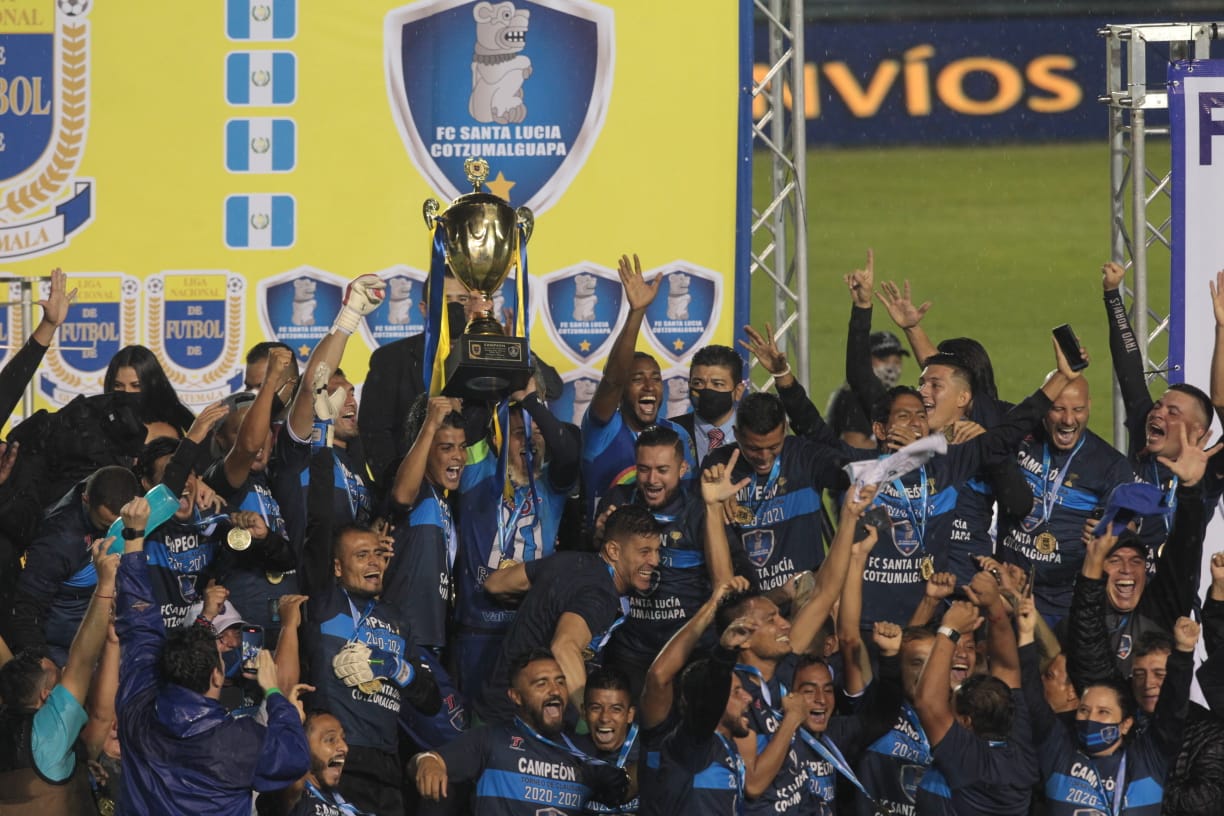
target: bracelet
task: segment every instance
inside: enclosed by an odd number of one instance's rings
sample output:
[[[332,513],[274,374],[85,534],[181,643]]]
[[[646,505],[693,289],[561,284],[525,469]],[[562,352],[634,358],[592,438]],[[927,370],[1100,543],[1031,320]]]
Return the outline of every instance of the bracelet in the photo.
[[[784,370],[776,373],[770,372],[775,380],[785,376],[791,375],[792,373],[791,366],[790,368],[789,363]]]
[[[280,689],[276,685],[265,690],[264,697],[267,698],[275,694],[280,694],[284,696]]]
[[[102,594],[96,592],[92,594],[96,597],[106,599],[114,599],[115,597],[114,595],[110,595]]]
[[[126,527],[122,530],[122,538],[127,541],[144,538],[146,530],[142,528],[140,529],[134,529]]]
[[[422,758],[427,757],[431,757],[435,759],[444,765],[445,765],[445,762],[440,755],[433,751],[427,751],[421,753],[418,757],[417,762],[419,763]]]

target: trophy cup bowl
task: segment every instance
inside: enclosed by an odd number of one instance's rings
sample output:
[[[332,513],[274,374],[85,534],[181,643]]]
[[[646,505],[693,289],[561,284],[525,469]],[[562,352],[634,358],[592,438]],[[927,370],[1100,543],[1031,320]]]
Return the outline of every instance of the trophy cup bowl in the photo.
[[[480,293],[486,308],[469,322],[461,338],[452,338],[452,349],[447,359],[448,383],[444,392],[451,396],[499,397],[524,386],[528,376],[526,338],[505,338],[504,328],[492,311],[493,295],[502,285],[517,260],[517,230],[522,226],[524,242],[530,237],[534,224],[533,213],[526,207],[514,208],[500,197],[479,191],[488,175],[488,164],[482,159],[467,159],[464,166],[474,191],[456,198],[443,212],[437,200],[426,199],[423,212],[427,227],[442,229],[446,262],[455,277],[471,292]]]

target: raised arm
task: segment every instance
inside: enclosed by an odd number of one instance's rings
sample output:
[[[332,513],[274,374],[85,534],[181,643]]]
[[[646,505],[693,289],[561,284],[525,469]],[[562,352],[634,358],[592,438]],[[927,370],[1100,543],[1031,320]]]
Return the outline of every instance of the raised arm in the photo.
[[[142,691],[157,683],[159,673],[157,667],[166,633],[158,604],[153,593],[144,546],[144,530],[148,520],[149,504],[143,497],[136,497],[123,506],[120,513],[126,531],[133,531],[131,539],[126,537],[117,579],[115,628],[121,647],[120,670],[120,685],[116,698],[116,713],[122,717],[127,702]]]
[[[106,554],[111,543],[109,538],[96,541],[91,545],[93,564],[97,574],[97,584],[84,617],[73,640],[60,683],[80,704],[84,705],[99,657],[105,644],[113,603],[116,593],[116,578],[120,556]]]
[[[1213,351],[1210,383],[1211,399],[1218,415],[1224,423],[1224,270],[1217,272],[1215,283],[1209,281],[1209,288],[1216,325]]]
[[[1093,537],[1086,545],[1086,551],[1080,573],[1075,582],[1070,610],[1066,653],[1068,675],[1078,690],[1096,681],[1121,678],[1112,650],[1106,616],[1108,602],[1104,572],[1105,561],[1117,538],[1107,531],[1105,535]]]
[[[436,433],[450,414],[461,412],[462,404],[460,400],[452,397],[436,396],[429,398],[425,420],[408,453],[401,462],[397,470],[390,494],[391,501],[397,505],[410,506],[415,503],[425,479],[428,462]]]
[[[556,626],[550,646],[555,659],[565,675],[571,703],[580,711],[583,704],[586,678],[586,670],[583,652],[591,642],[593,634],[585,620],[578,614],[571,612],[563,612]]]
[[[581,458],[581,435],[576,426],[561,421],[539,400],[535,378],[532,377],[524,391],[510,397],[518,401],[535,426],[535,432],[541,434],[545,444],[548,462],[547,477],[551,486],[557,490],[569,490],[578,481]]]
[[[725,598],[735,593],[747,591],[749,587],[747,578],[735,577],[728,581],[716,584],[712,595],[668,641],[653,661],[647,673],[638,708],[641,725],[647,729],[656,727],[668,718],[675,696],[675,681],[704,633],[714,623],[718,608]],[[729,626],[722,639],[723,648],[734,652],[750,634],[754,625],[743,619]],[[743,639],[735,641],[736,633],[747,633]],[[730,655],[729,664],[734,666],[734,656]]]
[[[1156,744],[1156,750],[1165,756],[1174,756],[1181,742],[1187,716],[1191,684],[1193,677],[1194,651],[1200,634],[1199,624],[1187,617],[1181,617],[1176,623],[1173,630],[1175,647],[1166,664],[1166,678],[1161,688],[1150,726],[1152,737]]]
[[[927,301],[916,307],[912,303],[910,281],[905,280],[902,288],[898,288],[894,282],[883,282],[877,297],[885,306],[897,327],[904,332],[919,365],[939,350],[930,339],[920,324],[925,315],[932,305],[932,301]]]
[[[781,700],[783,714],[776,731],[769,736],[769,740],[763,751],[756,753],[757,734],[750,732],[748,736],[736,739],[746,763],[745,794],[748,799],[758,798],[769,789],[787,758],[796,732],[806,718],[808,706],[803,696],[795,692],[790,692]]]
[[[966,592],[971,600],[978,605],[979,609],[988,622],[987,643],[991,675],[1005,683],[1013,690],[1021,687],[1021,673],[1016,636],[1000,590],[1000,584],[997,578],[987,571],[980,571],[973,578]]]
[[[67,293],[67,276],[58,268],[51,270],[51,280],[48,298],[38,301],[43,310],[42,318],[26,343],[9,360],[0,371],[0,424],[7,422],[42,360],[58,329],[66,318],[68,310],[76,296],[77,289]]]
[[[274,656],[278,677],[277,686],[281,688],[293,688],[301,679],[301,664],[299,644],[299,629],[302,617],[302,610],[309,597],[304,595],[286,594],[278,600],[278,610],[281,622],[281,631],[277,642]]]
[[[931,578],[927,580],[923,597],[915,608],[908,623],[910,627],[927,625],[942,610],[945,600],[952,595],[956,588],[956,574],[945,572],[932,574]]]
[[[628,255],[621,257],[618,263],[618,271],[629,306],[629,311],[625,322],[615,340],[604,367],[603,374],[589,408],[590,416],[602,424],[609,422],[619,406],[632,369],[634,351],[646,310],[657,294],[662,280],[662,275],[657,273],[653,282],[646,282],[642,274],[640,260],[635,253],[631,266]]]
[[[1126,415],[1126,425],[1131,434],[1130,446],[1133,452],[1143,447],[1143,433],[1136,433],[1135,422],[1144,422],[1153,404],[1144,373],[1144,364],[1138,343],[1126,312],[1121,289],[1125,276],[1125,270],[1120,265],[1111,262],[1103,265],[1101,270],[1104,302],[1108,319],[1110,351],[1115,375],[1119,384]]]
[[[838,446],[839,440],[810,399],[790,368],[786,353],[779,348],[772,324],[766,322],[764,334],[746,324],[742,329],[749,340],[739,340],[740,345],[759,360],[762,366],[770,374],[793,430],[796,435],[804,436],[833,447]]]
[[[970,602],[954,601],[945,614],[929,658],[920,678],[914,706],[932,747],[940,743],[956,719],[951,697],[952,693],[950,676],[952,663],[957,641],[948,635],[949,631],[957,633],[957,638],[971,635],[982,622],[978,608]]]
[[[81,733],[81,740],[85,747],[87,759],[95,759],[99,755],[115,721],[115,699],[119,681],[119,669],[120,653],[119,642],[112,623],[107,626],[106,641],[91,684],[85,705],[89,718]]]
[[[847,695],[854,697],[862,693],[872,681],[873,673],[870,656],[862,638],[861,625],[863,593],[863,576],[870,553],[875,542],[870,536],[852,545],[850,563],[842,590],[837,619],[837,628],[840,651],[843,657],[845,677],[843,687]]]
[[[1034,634],[1036,622],[1040,617],[1037,613],[1033,597],[1029,595],[1021,598],[1017,613],[1017,630],[1022,680],[1021,689],[1031,718],[1034,746],[1040,747],[1046,736],[1059,726],[1055,715],[1046,700],[1039,665],[1040,660]]]
[[[852,307],[848,329],[845,364],[846,368],[846,382],[866,415],[870,418],[875,404],[887,391],[873,372],[870,350],[870,336],[872,317],[872,300],[874,288],[874,260],[872,251],[868,250],[866,268],[855,271],[843,277],[851,293]]]
[[[847,493],[841,509],[839,523],[827,555],[816,574],[815,585],[811,600],[800,609],[793,620],[790,635],[792,651],[797,654],[807,653],[838,598],[846,581],[857,522],[874,498],[877,485],[866,485],[857,490],[851,489]],[[868,549],[875,544],[876,530],[870,525],[867,529]]]
[[[308,441],[313,427],[315,412],[314,402],[321,383],[324,390],[331,375],[340,364],[349,337],[357,328],[361,318],[373,312],[381,303],[385,295],[385,283],[375,275],[365,274],[353,280],[346,288],[341,308],[330,331],[315,346],[301,374],[303,387],[299,387],[290,406],[287,424],[295,439]]]
[[[712,587],[728,583],[733,579],[735,573],[724,523],[722,508],[723,502],[735,496],[738,491],[751,483],[751,477],[746,477],[738,483],[731,482],[731,476],[739,456],[739,449],[735,447],[727,463],[713,465],[703,470],[701,477],[701,493],[705,508],[705,536],[704,547],[707,567]]]
[[[286,348],[274,347],[269,350],[265,380],[256,397],[249,407],[240,424],[234,446],[225,454],[224,463],[225,478],[231,488],[237,489],[244,484],[260,451],[267,442],[272,419],[272,410],[276,394],[292,379],[295,372],[291,351]]]

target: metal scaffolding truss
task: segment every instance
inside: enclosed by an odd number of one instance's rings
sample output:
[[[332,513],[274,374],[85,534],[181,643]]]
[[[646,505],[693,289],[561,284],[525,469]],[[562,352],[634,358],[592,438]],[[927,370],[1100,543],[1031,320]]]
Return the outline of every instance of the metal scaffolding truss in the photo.
[[[1155,220],[1151,213],[1153,202],[1172,196],[1170,168],[1154,169],[1148,162],[1147,141],[1149,137],[1168,138],[1169,129],[1162,115],[1160,124],[1148,124],[1147,111],[1168,109],[1168,96],[1164,72],[1148,81],[1149,45],[1169,61],[1210,57],[1210,41],[1224,32],[1224,23],[1186,23],[1182,24],[1126,24],[1106,26],[1098,31],[1105,38],[1107,54],[1107,93],[1099,99],[1109,106],[1111,217],[1111,258],[1131,271],[1130,285],[1123,287],[1124,298],[1129,295],[1129,315],[1144,359],[1149,383],[1158,378],[1168,381],[1167,341],[1170,315],[1161,315],[1148,304],[1150,262],[1149,249],[1160,251],[1161,280],[1168,281],[1171,215]],[[1126,450],[1125,412],[1116,378],[1113,387],[1115,447]],[[1166,350],[1153,356],[1153,347]]]
[[[750,279],[754,282],[762,275],[767,278],[773,299],[772,320],[780,347],[787,352],[791,365],[802,382],[809,376],[807,273],[806,186],[806,136],[804,114],[804,0],[753,0],[757,16],[766,26],[768,43],[766,72],[754,72],[752,91],[755,112],[763,111],[752,123],[752,162],[768,162],[769,174],[754,172],[751,234]]]

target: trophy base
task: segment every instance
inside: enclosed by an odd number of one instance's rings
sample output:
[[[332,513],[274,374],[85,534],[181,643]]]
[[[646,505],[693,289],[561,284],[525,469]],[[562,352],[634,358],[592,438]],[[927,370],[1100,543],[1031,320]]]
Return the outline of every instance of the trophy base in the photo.
[[[465,333],[454,345],[446,361],[447,382],[441,393],[446,396],[485,401],[499,401],[513,392],[524,388],[533,373],[527,359],[527,344],[524,338],[489,335],[473,335]]]

